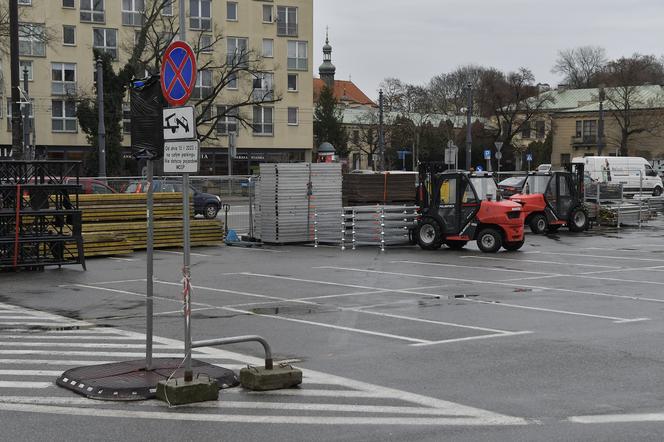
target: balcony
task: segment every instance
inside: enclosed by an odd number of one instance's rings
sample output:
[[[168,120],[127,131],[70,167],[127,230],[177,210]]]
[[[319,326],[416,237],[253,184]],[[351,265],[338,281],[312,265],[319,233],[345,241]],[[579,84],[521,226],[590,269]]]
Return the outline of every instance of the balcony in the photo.
[[[592,147],[597,146],[597,135],[587,135],[585,136],[573,136],[571,139],[571,145],[576,148],[581,147]]]

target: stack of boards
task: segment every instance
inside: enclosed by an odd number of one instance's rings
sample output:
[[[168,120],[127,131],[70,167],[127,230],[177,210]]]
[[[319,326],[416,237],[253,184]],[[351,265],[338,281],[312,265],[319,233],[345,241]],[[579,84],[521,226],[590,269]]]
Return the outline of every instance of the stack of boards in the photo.
[[[341,227],[342,204],[341,193],[342,177],[340,164],[312,164],[306,163],[284,164],[260,164],[260,177],[256,200],[258,204],[256,218],[257,232],[263,242],[278,244],[312,242],[316,233],[322,243],[327,238],[338,242],[341,235]]]
[[[343,178],[343,198],[344,206],[358,206],[370,204],[415,204],[417,176],[417,174],[410,172],[376,172],[374,173],[345,174]]]
[[[145,194],[104,194],[102,195],[80,195],[79,200],[83,221],[84,252],[86,257],[129,254],[133,251],[147,249],[147,211]],[[154,193],[154,248],[181,247],[183,242],[182,193]],[[190,234],[192,246],[206,246],[223,244],[223,226],[221,220],[194,219],[192,209],[190,213],[191,221]]]

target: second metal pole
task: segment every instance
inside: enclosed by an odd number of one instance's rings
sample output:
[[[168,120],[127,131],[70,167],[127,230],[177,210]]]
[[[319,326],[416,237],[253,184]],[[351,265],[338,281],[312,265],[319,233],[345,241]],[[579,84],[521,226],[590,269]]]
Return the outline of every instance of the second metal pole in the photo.
[[[183,273],[184,295],[185,338],[185,367],[184,378],[185,382],[189,382],[193,380],[192,364],[191,357],[191,310],[190,257],[190,222],[189,199],[189,173],[183,174],[183,205],[184,209],[183,214]]]

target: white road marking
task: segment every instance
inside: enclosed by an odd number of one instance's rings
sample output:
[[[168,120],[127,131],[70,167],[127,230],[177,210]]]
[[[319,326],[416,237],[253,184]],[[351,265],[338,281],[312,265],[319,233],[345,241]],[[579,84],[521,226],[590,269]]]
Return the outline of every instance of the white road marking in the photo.
[[[507,331],[474,326],[470,326],[456,323],[445,322],[418,318],[400,315],[388,314],[388,313],[368,311],[366,310],[354,308],[348,308],[343,310],[353,311],[366,314],[378,316],[405,320],[410,321],[432,324],[450,326],[494,333],[512,333]]]
[[[42,376],[57,377],[61,375],[63,371],[51,370],[0,370],[0,376]]]
[[[156,253],[174,254],[179,255],[183,255],[183,252],[170,251],[162,250],[155,250]],[[219,255],[212,255],[197,253],[191,253],[190,252],[191,256],[204,257],[216,257]]]
[[[462,265],[448,264],[428,262],[408,261],[391,261],[391,263],[399,263],[419,265],[430,266],[450,267],[455,268],[464,268],[484,271],[487,270],[491,271],[508,272],[522,273],[526,274],[541,275],[551,275],[551,273],[529,271],[513,269],[506,269],[494,267],[468,266]]]
[[[73,416],[110,417],[132,419],[149,419],[189,421],[200,422],[224,422],[260,424],[327,425],[384,425],[417,426],[427,425],[434,426],[488,426],[511,425],[527,425],[527,420],[505,416],[497,416],[493,418],[479,418],[473,417],[465,418],[455,417],[451,418],[437,417],[432,418],[404,417],[338,417],[316,416],[289,416],[212,414],[173,412],[159,412],[127,411],[114,409],[50,406],[44,405],[14,404],[0,403],[0,410],[27,412]]]
[[[593,267],[597,268],[614,269],[620,269],[620,267],[603,265],[587,264],[564,262],[545,261],[537,260],[532,260],[511,258],[493,257],[481,256],[467,255],[465,256],[461,256],[462,259],[478,259],[487,260],[510,261],[521,262],[525,263],[548,264],[555,265],[574,266]],[[527,253],[526,251],[521,253]]]
[[[145,357],[145,352],[113,352],[75,351],[44,350],[30,349],[25,349],[5,350],[0,350],[0,355],[39,355],[62,356],[88,356],[97,357],[120,358],[133,358],[140,359]],[[174,358],[183,358],[183,353],[155,353],[153,357]],[[204,359],[214,359],[214,357],[210,357],[206,355],[193,354],[195,358]],[[113,361],[108,361],[105,363],[112,362]]]
[[[129,262],[133,262],[137,260],[135,259],[125,258],[115,257],[109,257],[109,259],[118,261]]]
[[[431,341],[426,340],[403,336],[379,332],[336,325],[318,322],[304,320],[273,315],[258,314],[250,311],[243,310],[225,307],[221,307],[225,310],[248,314],[279,320],[317,326],[325,328],[329,328],[338,330],[388,338],[402,341],[420,343],[429,342]]]
[[[598,315],[553,309],[526,306],[506,303],[464,298],[463,301],[484,304],[501,307],[522,309],[554,313],[567,315],[587,317],[610,320],[616,323],[638,322],[651,320],[648,318],[630,318],[632,319]]]
[[[274,300],[279,301],[298,302],[298,300],[293,300],[286,298],[257,294],[253,293],[243,292],[232,290],[222,289],[197,285],[192,285],[192,288],[196,290],[204,290],[238,295],[257,298]],[[161,280],[155,280],[155,283],[166,285],[175,286],[182,286],[182,283],[177,283],[169,282]]]
[[[576,416],[568,418],[568,420],[575,423],[588,424],[603,424],[626,423],[653,422],[664,422],[664,413],[642,413],[640,414],[614,414],[600,415]]]
[[[366,273],[374,273],[416,278],[442,280],[462,282],[490,285],[495,285],[516,288],[527,288],[548,291],[558,291],[567,293],[582,294],[622,299],[634,300],[647,302],[664,303],[664,299],[651,298],[611,294],[599,292],[585,291],[550,287],[540,286],[536,286],[496,281],[488,281],[436,276],[395,272],[380,271],[354,268],[348,268],[332,266],[324,266],[318,268],[323,268],[346,271]]]
[[[24,342],[0,342],[0,347],[12,347],[16,346],[25,347],[55,347],[78,348],[88,348],[111,349],[136,349],[145,348],[145,343],[136,344],[116,343],[85,343],[67,342],[63,343],[53,342]],[[160,346],[158,345],[153,348],[162,350],[177,349],[180,347],[168,346]]]
[[[40,327],[54,328],[75,327],[84,327],[80,323],[72,322],[36,322],[28,321],[30,322],[22,321],[18,322],[14,321],[0,321],[0,324],[7,325],[18,325]]]
[[[140,282],[144,282],[148,281],[145,278],[141,279],[131,279],[121,280],[109,281],[95,282],[89,284],[96,285],[107,285],[118,284],[127,283]],[[61,285],[58,287],[63,287],[67,285]]]
[[[642,258],[630,257],[618,256],[596,255],[582,254],[578,254],[555,252],[546,252],[542,251],[538,253],[550,255],[566,256],[570,256],[588,258],[614,259],[623,260],[629,260],[651,262],[664,262],[664,259]],[[577,263],[572,265],[578,265]],[[527,251],[523,253],[528,253]]]
[[[519,278],[502,279],[499,281],[504,282],[509,282],[524,281],[529,280],[548,279],[558,277],[567,277],[572,275],[554,274],[553,275],[539,276],[538,276]]]
[[[443,340],[426,343],[418,344],[411,344],[411,346],[418,347],[431,346],[436,345],[470,341],[497,338],[531,334],[534,332],[528,331],[521,331],[519,332],[511,332],[494,334],[468,337]]]
[[[596,271],[590,272],[586,272],[578,273],[581,275],[587,275],[618,272],[633,271],[657,271],[659,272],[664,271],[664,266],[654,266],[652,267],[640,267],[624,268],[613,270]]]
[[[55,385],[51,382],[25,382],[15,381],[17,382],[11,381],[0,381],[0,388],[5,388],[28,389],[40,389],[52,387]]]
[[[117,340],[122,341],[138,341],[137,339],[123,336],[115,336],[107,334],[97,335],[77,335],[73,334],[57,336],[59,335],[51,335],[28,333],[23,334],[1,335],[3,339],[28,340],[44,339],[49,340],[88,340],[109,341],[113,341]]]

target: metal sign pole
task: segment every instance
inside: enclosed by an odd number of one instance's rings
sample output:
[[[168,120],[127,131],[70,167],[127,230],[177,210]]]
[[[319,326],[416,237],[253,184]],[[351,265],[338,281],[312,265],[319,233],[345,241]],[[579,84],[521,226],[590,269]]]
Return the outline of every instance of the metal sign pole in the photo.
[[[146,293],[146,370],[152,370],[153,342],[153,288],[154,284],[153,277],[153,258],[154,236],[154,215],[153,211],[154,201],[153,178],[154,161],[148,158],[147,163],[147,259],[147,273],[146,278],[147,282]]]

